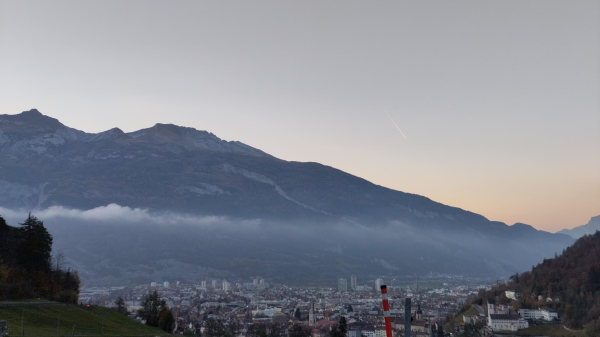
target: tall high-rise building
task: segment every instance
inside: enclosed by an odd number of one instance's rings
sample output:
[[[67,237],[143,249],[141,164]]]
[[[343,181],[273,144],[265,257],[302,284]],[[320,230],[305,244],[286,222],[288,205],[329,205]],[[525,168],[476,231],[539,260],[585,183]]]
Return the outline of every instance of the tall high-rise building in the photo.
[[[357,280],[355,275],[351,275],[351,280],[350,284],[351,290],[355,291],[357,288]]]
[[[225,280],[223,280],[222,286],[222,290],[226,292],[230,290],[230,283]]]
[[[169,288],[170,284],[168,281],[166,281],[163,283],[163,287],[165,288]]]
[[[217,285],[217,280],[212,280],[212,284],[211,282],[212,287],[216,289]]]
[[[314,300],[311,300],[310,302],[309,315],[309,326],[316,326],[316,318],[314,310]]]
[[[341,292],[347,292],[347,280],[344,278],[340,278],[338,281],[338,291]]]
[[[383,279],[379,278],[375,280],[375,289],[376,287],[375,291],[378,292],[380,291],[381,285],[385,284],[383,283]]]
[[[201,288],[206,289],[207,284],[206,281],[207,280],[203,280],[202,282],[201,280]]]
[[[258,286],[260,283],[260,278],[258,277],[253,279],[253,284],[254,286]]]

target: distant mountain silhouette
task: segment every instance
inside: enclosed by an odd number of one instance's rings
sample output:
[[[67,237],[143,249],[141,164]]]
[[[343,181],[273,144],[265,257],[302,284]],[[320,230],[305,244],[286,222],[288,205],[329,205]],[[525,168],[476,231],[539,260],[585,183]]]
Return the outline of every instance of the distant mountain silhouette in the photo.
[[[585,225],[580,226],[572,229],[563,229],[557,233],[565,234],[577,239],[587,234],[593,234],[597,231],[600,231],[600,215],[591,218],[589,222]]]
[[[391,273],[410,265],[413,273],[425,273],[438,267],[416,263],[408,257],[418,256],[424,258],[436,256],[432,263],[448,272],[475,273],[493,276],[504,275],[525,269],[571,244],[574,240],[570,236],[539,231],[525,224],[507,225],[464,210],[435,202],[425,197],[389,189],[331,167],[316,163],[284,161],[240,142],[222,140],[210,132],[163,123],[127,134],[116,128],[95,135],[70,128],[34,109],[17,115],[0,115],[0,207],[11,209],[39,210],[56,205],[85,210],[114,203],[123,206],[148,209],[152,211],[226,217],[230,219],[260,219],[262,223],[307,227],[315,225],[322,230],[340,225],[354,226],[356,231],[378,228],[388,228],[398,235],[397,244],[389,243],[398,250],[384,260],[373,251],[380,243],[370,242],[354,252],[366,258],[361,268],[373,273],[381,272]],[[209,260],[209,267],[244,274],[239,268]],[[325,236],[307,240],[314,243],[324,240]],[[339,273],[349,272],[356,267],[348,266]],[[255,249],[271,249],[268,243]],[[310,258],[304,256],[302,261],[310,264]],[[273,277],[278,277],[277,271],[270,270]],[[363,266],[375,264],[374,270]],[[414,236],[407,244],[408,233]],[[79,269],[84,275],[85,267],[80,265]]]

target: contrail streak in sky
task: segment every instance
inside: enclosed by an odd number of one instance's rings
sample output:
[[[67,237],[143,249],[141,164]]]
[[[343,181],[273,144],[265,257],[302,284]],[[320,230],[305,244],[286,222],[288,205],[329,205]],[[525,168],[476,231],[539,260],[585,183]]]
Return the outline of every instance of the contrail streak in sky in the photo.
[[[401,134],[402,134],[405,139],[407,139],[407,138],[395,122],[387,112],[388,111],[384,111],[386,114],[390,119],[396,127]]]

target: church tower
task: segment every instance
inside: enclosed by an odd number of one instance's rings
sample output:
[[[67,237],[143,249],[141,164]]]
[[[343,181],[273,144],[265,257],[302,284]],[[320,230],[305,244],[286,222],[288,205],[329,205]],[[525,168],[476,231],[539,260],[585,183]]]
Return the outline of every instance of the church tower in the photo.
[[[316,326],[316,319],[314,311],[314,300],[311,299],[310,303],[309,314],[309,326],[314,327],[312,326]]]

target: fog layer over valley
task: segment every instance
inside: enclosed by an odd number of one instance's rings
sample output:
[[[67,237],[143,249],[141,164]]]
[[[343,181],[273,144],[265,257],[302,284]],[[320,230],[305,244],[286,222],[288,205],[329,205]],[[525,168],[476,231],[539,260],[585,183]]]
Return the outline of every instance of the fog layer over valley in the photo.
[[[571,236],[540,231],[524,224],[506,225],[462,209],[441,204],[423,196],[396,191],[318,163],[284,161],[238,141],[225,141],[208,132],[163,123],[128,134],[116,128],[97,134],[92,134],[70,128],[34,109],[15,115],[0,115],[0,214],[16,225],[31,211],[46,223],[55,239],[55,249],[63,251],[87,283],[119,283],[129,280],[143,282],[165,280],[199,280],[205,277],[246,277],[259,275],[277,281],[311,283],[324,283],[350,274],[373,275],[423,276],[431,272],[488,277],[506,276],[523,271],[575,242]]]
[[[449,230],[421,230],[417,227],[394,221],[384,224],[366,226],[356,223],[340,221],[336,223],[278,222],[255,219],[240,220],[226,217],[204,216],[166,212],[154,212],[111,204],[86,211],[56,207],[35,211],[34,215],[44,220],[55,241],[55,251],[63,251],[69,265],[77,269],[86,284],[100,284],[145,283],[164,280],[198,281],[207,277],[226,278],[246,278],[258,275],[279,282],[311,284],[330,284],[337,278],[353,274],[371,276],[423,277],[431,272],[487,277],[497,277],[528,269],[534,264],[561,251],[565,245],[562,241],[552,240],[553,234],[546,233],[547,239],[530,226],[518,225],[524,234],[512,240],[501,236],[487,237],[473,231]],[[26,212],[0,208],[0,212],[13,226],[27,216]]]

